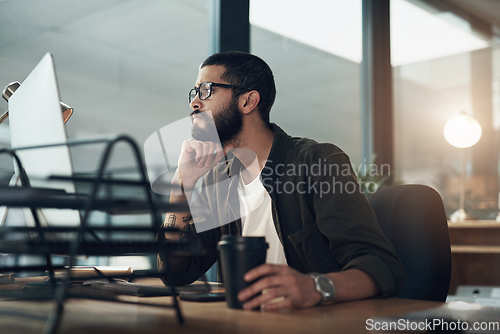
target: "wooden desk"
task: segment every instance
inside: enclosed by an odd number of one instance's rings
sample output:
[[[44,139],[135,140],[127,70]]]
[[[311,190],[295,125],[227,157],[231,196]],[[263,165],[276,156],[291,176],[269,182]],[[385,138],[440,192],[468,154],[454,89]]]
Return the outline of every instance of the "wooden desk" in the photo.
[[[449,294],[454,294],[458,285],[487,285],[500,286],[500,223],[493,221],[481,221],[469,221],[457,223],[448,223],[451,246],[452,258],[452,275]]]
[[[392,316],[440,306],[443,303],[399,299],[367,300],[336,304],[300,310],[272,313],[227,309],[225,302],[207,303],[181,302],[181,307],[186,323],[182,325],[177,323],[174,310],[153,307],[79,299],[71,299],[65,305],[65,312],[58,333],[84,334],[143,333],[154,334],[177,333],[216,334],[227,333],[330,333],[355,334],[366,333],[366,319],[376,316]],[[0,301],[0,333],[5,334],[22,334],[41,333],[46,317],[53,306],[52,302],[10,301]],[[162,303],[169,301],[171,297],[147,298],[149,302]]]

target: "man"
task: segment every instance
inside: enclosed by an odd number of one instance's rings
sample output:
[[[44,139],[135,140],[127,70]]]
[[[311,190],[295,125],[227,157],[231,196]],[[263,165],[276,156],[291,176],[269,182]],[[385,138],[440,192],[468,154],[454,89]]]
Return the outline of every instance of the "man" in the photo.
[[[175,271],[175,282],[184,285],[195,280],[217,260],[217,243],[223,234],[264,235],[270,246],[267,263],[248,272],[244,277],[247,282],[256,281],[238,295],[246,310],[261,307],[266,310],[310,307],[331,301],[346,301],[376,296],[385,297],[394,295],[403,289],[405,280],[404,270],[391,245],[381,232],[374,214],[357,182],[347,155],[333,144],[320,144],[310,139],[289,137],[281,128],[269,122],[269,115],[276,93],[273,75],[267,64],[255,55],[239,52],[226,52],[213,55],[206,59],[200,67],[195,87],[190,93],[190,106],[193,110],[193,139],[184,142],[173,182],[181,184],[183,189],[192,189],[201,177],[205,186],[197,201],[205,209],[199,221],[193,222],[189,213],[167,213],[164,226],[182,228],[181,237],[190,237],[204,245],[206,254],[194,256],[171,256],[160,253],[158,260],[160,270],[164,270],[166,257]],[[222,147],[212,138],[207,114],[210,110]],[[263,194],[248,207],[243,195],[251,190]],[[185,201],[191,194],[187,191],[171,194],[171,202]],[[218,228],[199,229],[210,221],[222,223]],[[217,186],[229,178],[229,186]],[[263,181],[255,186],[257,179]]]

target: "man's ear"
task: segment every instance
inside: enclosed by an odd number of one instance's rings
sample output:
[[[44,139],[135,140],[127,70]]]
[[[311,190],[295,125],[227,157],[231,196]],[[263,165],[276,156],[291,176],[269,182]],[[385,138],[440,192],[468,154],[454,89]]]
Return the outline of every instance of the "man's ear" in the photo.
[[[253,90],[249,92],[241,95],[240,100],[240,106],[241,110],[244,114],[248,114],[254,110],[258,108],[257,107],[260,101],[260,95],[258,91],[254,90]]]

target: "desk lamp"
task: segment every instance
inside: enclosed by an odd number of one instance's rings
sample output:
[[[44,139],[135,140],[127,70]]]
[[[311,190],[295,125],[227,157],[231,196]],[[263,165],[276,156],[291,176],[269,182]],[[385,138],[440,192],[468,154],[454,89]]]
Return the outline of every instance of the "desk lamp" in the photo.
[[[6,86],[2,94],[3,98],[8,102],[9,99],[20,86],[20,82],[12,82]],[[73,108],[62,102],[60,102],[61,110],[63,114],[63,118],[64,124],[66,123],[71,116],[74,110]],[[0,124],[8,117],[9,113],[8,109],[7,111],[3,113],[0,117]]]
[[[462,149],[462,161],[460,181],[460,198],[459,209],[450,216],[450,220],[453,222],[478,219],[465,212],[464,203],[465,199],[466,177],[466,149],[476,144],[479,140],[482,134],[482,130],[480,124],[471,116],[462,111],[458,114],[449,119],[444,128],[444,138],[453,146]]]

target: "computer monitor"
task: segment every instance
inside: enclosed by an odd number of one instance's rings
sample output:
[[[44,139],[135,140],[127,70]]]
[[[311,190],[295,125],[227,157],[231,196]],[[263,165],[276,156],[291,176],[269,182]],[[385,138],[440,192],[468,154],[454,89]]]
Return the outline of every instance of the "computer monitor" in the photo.
[[[68,140],[61,111],[57,80],[53,58],[51,54],[47,53],[36,66],[21,85],[9,99],[9,118],[12,149],[35,146],[64,143]],[[47,177],[54,174],[68,176],[73,176],[73,171],[69,148],[65,145],[55,147],[20,150],[16,152],[20,159],[33,187],[60,188],[74,194],[75,188],[73,183],[60,183],[48,182]],[[80,221],[79,212],[72,210],[44,209],[39,211],[42,225],[52,226],[63,225],[77,225]],[[28,225],[34,225],[34,220],[31,211],[27,209],[23,211]],[[0,219],[8,214],[8,209],[4,208],[0,211]],[[18,172],[16,163],[13,168]],[[14,177],[13,182],[19,182]]]

